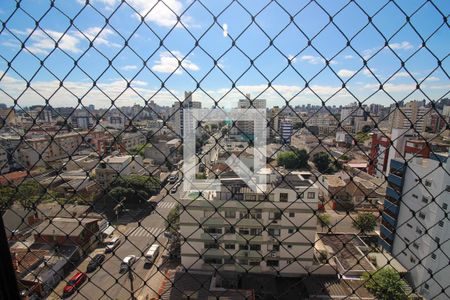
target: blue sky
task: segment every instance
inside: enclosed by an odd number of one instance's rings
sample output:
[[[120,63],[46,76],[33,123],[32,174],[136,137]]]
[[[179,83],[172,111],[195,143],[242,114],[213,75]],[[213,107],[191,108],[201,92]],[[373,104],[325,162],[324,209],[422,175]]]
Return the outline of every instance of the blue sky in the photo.
[[[268,100],[268,105],[284,105],[287,99],[292,104],[320,103],[321,99],[332,105],[347,104],[356,100],[389,105],[394,101],[445,97],[450,89],[449,70],[450,31],[442,16],[450,13],[450,3],[446,1],[351,1],[317,1],[305,6],[309,1],[281,1],[275,2],[258,0],[237,2],[212,0],[199,2],[191,1],[165,0],[165,4],[151,0],[129,0],[123,4],[117,0],[90,0],[91,5],[85,6],[85,0],[59,1],[50,10],[48,0],[28,0],[22,2],[17,11],[15,1],[1,1],[0,6],[0,18],[7,26],[0,31],[0,95],[0,101],[11,105],[16,98],[20,106],[45,103],[46,97],[53,106],[75,106],[79,97],[84,104],[94,103],[97,107],[109,107],[113,98],[115,105],[130,105],[151,99],[163,105],[169,105],[186,90],[195,90],[194,98],[204,102],[207,107],[220,99],[220,106],[233,106],[245,92]],[[405,14],[410,16],[411,24],[406,24]],[[373,23],[368,25],[367,14],[372,17]],[[385,92],[379,90],[380,83],[384,84]],[[416,90],[416,83],[421,83],[421,90]],[[367,69],[363,64],[363,59],[368,60]],[[401,66],[400,60],[406,60],[405,67]],[[30,80],[31,84],[28,89],[25,82]],[[145,16],[145,23],[141,23],[141,16]],[[53,50],[57,40],[59,49]],[[94,79],[98,87],[91,86]],[[216,24],[212,15],[218,16]],[[176,15],[181,15],[179,24]],[[183,60],[179,69],[178,60]],[[231,88],[234,81],[237,89]],[[427,47],[421,47],[424,40]]]

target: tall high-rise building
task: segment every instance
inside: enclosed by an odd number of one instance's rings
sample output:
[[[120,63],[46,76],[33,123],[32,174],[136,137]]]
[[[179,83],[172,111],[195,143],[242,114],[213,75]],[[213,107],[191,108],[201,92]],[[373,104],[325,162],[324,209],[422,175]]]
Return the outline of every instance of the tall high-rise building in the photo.
[[[280,121],[279,130],[281,137],[281,142],[284,144],[289,144],[291,143],[291,139],[293,132],[293,126],[292,121],[287,119],[284,119]]]
[[[267,128],[254,128],[254,121],[244,120],[239,120],[235,122],[235,126],[232,127],[230,131],[231,134],[240,136],[247,140],[253,140],[255,130],[267,130]],[[246,99],[239,99],[238,106],[237,108],[243,110],[247,109],[251,109],[266,110],[266,99],[251,99],[250,94],[246,94]]]
[[[414,131],[420,133],[425,131],[426,127],[430,125],[432,108],[424,106],[424,101],[411,101],[399,107],[393,107],[390,112],[389,121],[391,128],[410,129],[412,125]]]
[[[184,131],[184,126],[185,122],[183,113],[185,108],[186,109],[199,109],[202,107],[200,102],[193,101],[192,96],[192,92],[188,92],[186,91],[184,95],[184,100],[181,102],[178,101],[174,103],[173,107],[174,111],[174,128],[175,132],[180,138],[183,137]]]
[[[450,292],[450,273],[448,252],[450,254],[450,222],[448,217],[450,201],[450,163],[446,154],[433,154],[428,158],[414,158],[410,160],[395,159],[391,161],[381,226],[380,231],[380,245],[394,256],[409,272],[409,280],[419,293],[427,299],[447,299]]]

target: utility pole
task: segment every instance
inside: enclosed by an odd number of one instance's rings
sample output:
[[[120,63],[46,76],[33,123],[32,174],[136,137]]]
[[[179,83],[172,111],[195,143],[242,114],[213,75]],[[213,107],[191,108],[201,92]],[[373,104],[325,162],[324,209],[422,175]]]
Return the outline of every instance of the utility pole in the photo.
[[[131,295],[131,299],[134,300],[136,299],[134,295],[134,288],[133,283],[134,277],[132,273],[132,269],[131,266],[128,266],[128,276],[130,280],[130,287]]]

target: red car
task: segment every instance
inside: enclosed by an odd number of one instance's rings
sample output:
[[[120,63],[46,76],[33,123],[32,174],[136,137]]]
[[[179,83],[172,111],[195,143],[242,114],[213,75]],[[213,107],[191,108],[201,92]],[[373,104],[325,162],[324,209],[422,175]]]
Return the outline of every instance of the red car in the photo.
[[[82,272],[78,272],[77,274],[72,277],[64,288],[63,292],[63,296],[66,296],[64,297],[71,295],[74,291],[80,287],[83,282],[87,279],[87,275],[86,274]]]

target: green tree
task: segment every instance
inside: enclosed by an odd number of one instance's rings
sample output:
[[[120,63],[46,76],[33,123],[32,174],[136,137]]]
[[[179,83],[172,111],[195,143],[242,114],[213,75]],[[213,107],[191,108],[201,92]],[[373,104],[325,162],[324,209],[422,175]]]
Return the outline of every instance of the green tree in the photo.
[[[329,227],[331,224],[331,217],[330,215],[325,213],[322,213],[317,215],[318,220],[323,230],[324,227]]]
[[[20,203],[23,207],[28,208],[32,208],[33,206],[43,202],[53,201],[57,200],[57,196],[55,192],[48,190],[38,182],[34,180],[25,180],[16,188],[8,186],[0,187],[0,209],[5,209],[9,207],[15,203]]]
[[[293,129],[296,130],[301,129],[303,126],[303,122],[296,122],[295,124],[294,122]]]
[[[331,161],[330,157],[327,153],[323,152],[318,153],[314,154],[313,158],[313,162],[318,170],[322,173],[330,173],[332,167],[331,165]]]
[[[309,155],[306,150],[302,149],[300,150],[296,149],[293,151],[283,151],[278,154],[277,158],[277,162],[279,166],[282,166],[289,170],[298,169],[307,169],[308,165]]]
[[[166,230],[172,233],[174,233],[178,232],[179,228],[180,210],[180,206],[178,203],[169,213],[166,220]]]
[[[362,233],[372,232],[375,228],[377,224],[376,223],[376,216],[371,213],[368,212],[364,213],[360,213],[353,221],[353,227],[360,231]]]
[[[130,150],[129,153],[132,155],[139,155],[144,158],[145,150],[146,148],[150,146],[151,145],[145,144],[140,144]]]
[[[390,267],[385,267],[372,273],[367,273],[367,272],[363,274],[363,280],[365,280],[365,286],[377,299],[384,300],[403,300],[407,299],[406,291],[407,283],[402,279],[397,271]]]
[[[369,133],[372,128],[370,125],[364,125],[361,130],[363,133]]]
[[[111,198],[117,201],[122,201],[123,199],[128,202],[139,200],[137,202],[145,201],[151,196],[159,192],[160,188],[160,184],[159,179],[151,176],[131,175],[127,175],[118,177],[115,181],[111,183],[110,188],[108,194]]]

